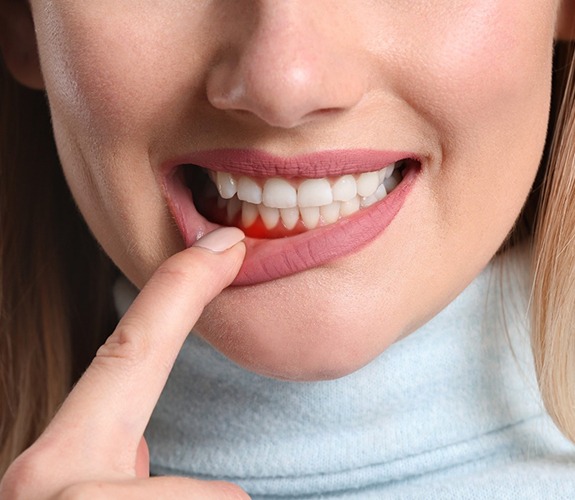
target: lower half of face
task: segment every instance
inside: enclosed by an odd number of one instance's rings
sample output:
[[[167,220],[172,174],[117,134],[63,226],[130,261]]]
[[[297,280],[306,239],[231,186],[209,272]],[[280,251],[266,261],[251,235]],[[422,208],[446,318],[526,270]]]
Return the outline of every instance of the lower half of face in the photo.
[[[177,1],[122,6],[111,18],[97,15],[108,6],[80,6],[70,2],[41,10],[33,4],[43,68],[63,168],[75,198],[96,237],[126,275],[141,287],[164,259],[219,225],[238,225],[246,230],[248,254],[238,280],[206,307],[196,332],[227,356],[248,369],[279,378],[304,380],[340,377],[359,368],[445,307],[485,266],[511,230],[533,182],[544,145],[548,111],[555,9],[542,0],[469,2],[437,1],[431,17],[429,2],[405,3],[337,2],[244,3],[224,9],[216,1],[189,6]]]

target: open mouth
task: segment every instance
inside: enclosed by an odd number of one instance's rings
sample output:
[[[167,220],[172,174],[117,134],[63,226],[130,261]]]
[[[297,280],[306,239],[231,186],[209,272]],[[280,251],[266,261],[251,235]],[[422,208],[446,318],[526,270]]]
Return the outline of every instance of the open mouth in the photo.
[[[354,175],[350,174],[335,177],[309,178],[258,177],[213,170],[190,164],[182,166],[184,182],[191,192],[197,211],[208,220],[220,225],[240,227],[248,237],[269,239],[288,237],[338,222],[342,218],[351,216],[386,198],[402,181],[404,172],[409,166],[413,166],[414,160],[404,159],[377,170]]]
[[[191,246],[198,238],[220,226],[237,226],[245,232],[247,253],[242,267],[233,285],[249,285],[276,279],[319,266],[357,251],[378,237],[397,215],[422,169],[421,161],[415,154],[366,150],[343,150],[327,151],[290,158],[277,157],[260,151],[223,149],[199,152],[172,161],[163,167],[164,186],[168,205],[186,246]]]

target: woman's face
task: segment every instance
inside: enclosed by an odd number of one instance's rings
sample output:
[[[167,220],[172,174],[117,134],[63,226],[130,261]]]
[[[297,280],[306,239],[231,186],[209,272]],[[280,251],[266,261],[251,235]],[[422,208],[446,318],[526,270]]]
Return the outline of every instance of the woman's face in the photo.
[[[366,364],[395,341],[413,331],[451,301],[485,266],[511,229],[533,182],[544,144],[550,96],[552,47],[559,2],[546,0],[291,0],[115,1],[31,0],[43,75],[64,172],[80,208],[94,234],[124,273],[141,287],[164,259],[220,224],[243,224],[247,232],[248,257],[237,281],[206,308],[196,332],[237,363],[261,373],[287,379],[321,379],[342,376]],[[384,168],[395,164],[398,187],[384,181]],[[217,194],[206,171],[212,170],[225,198]]]

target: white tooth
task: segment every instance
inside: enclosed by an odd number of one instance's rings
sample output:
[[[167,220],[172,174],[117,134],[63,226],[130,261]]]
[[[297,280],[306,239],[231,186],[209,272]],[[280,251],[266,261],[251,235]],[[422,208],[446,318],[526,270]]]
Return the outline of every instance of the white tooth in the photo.
[[[389,178],[393,173],[395,169],[396,165],[395,162],[394,164],[389,166],[385,168],[385,178]]]
[[[259,205],[258,207],[259,213],[267,229],[270,230],[274,228],[278,224],[280,217],[280,211],[276,208],[271,208],[264,205]]]
[[[335,223],[339,219],[340,213],[340,202],[334,202],[329,205],[322,206],[320,209],[320,215],[323,221],[327,224]]]
[[[337,180],[332,187],[333,197],[333,201],[348,201],[355,197],[357,193],[357,187],[355,179],[352,175],[345,175]]]
[[[300,208],[301,217],[303,222],[307,229],[314,229],[318,225],[320,217],[320,210],[318,206],[314,207],[306,207]]]
[[[250,178],[245,176],[241,176],[237,183],[237,195],[240,200],[248,202],[255,204],[260,204],[262,201],[262,190],[256,182]]]
[[[228,201],[226,209],[227,214],[227,218],[228,224],[232,224],[235,218],[240,211],[242,207],[242,202],[235,196]]]
[[[379,176],[379,183],[381,184],[384,180],[385,179],[390,177],[394,171],[395,169],[396,164],[394,163],[382,169],[378,172]]]
[[[396,176],[392,176],[384,180],[384,185],[388,194],[390,192],[399,184],[399,182],[396,178]]]
[[[282,221],[285,227],[289,230],[293,229],[296,225],[298,221],[300,216],[298,208],[287,208],[285,209],[281,209],[280,212]]]
[[[378,176],[379,184],[381,184],[385,178],[387,172],[387,168],[385,168],[378,171]]]
[[[379,176],[378,172],[368,172],[360,175],[359,176],[356,182],[357,182],[357,195],[364,197],[369,197],[375,192],[379,185]]]
[[[267,180],[264,186],[262,200],[265,206],[277,208],[291,208],[297,206],[297,191],[291,184],[291,183],[283,179],[277,178],[272,178]]]
[[[362,197],[360,203],[361,207],[364,208],[368,207],[372,205],[378,201],[377,197],[373,194],[367,197]]]
[[[387,194],[384,184],[381,184],[378,188],[375,193],[375,197],[376,197],[378,201],[384,199]]]
[[[341,202],[340,212],[341,216],[347,216],[352,214],[358,211],[360,207],[360,200],[357,196],[352,199],[346,202]]]
[[[247,228],[253,224],[256,220],[258,216],[258,211],[257,206],[251,203],[247,202],[242,202],[242,225]]]
[[[236,182],[233,176],[225,172],[218,171],[216,175],[215,183],[219,192],[221,197],[228,199],[232,198],[236,194],[237,190]]]
[[[299,185],[298,192],[298,205],[301,207],[317,207],[330,204],[333,200],[332,190],[329,181],[326,179],[309,179],[304,181]],[[318,211],[318,218],[319,216],[319,209]]]

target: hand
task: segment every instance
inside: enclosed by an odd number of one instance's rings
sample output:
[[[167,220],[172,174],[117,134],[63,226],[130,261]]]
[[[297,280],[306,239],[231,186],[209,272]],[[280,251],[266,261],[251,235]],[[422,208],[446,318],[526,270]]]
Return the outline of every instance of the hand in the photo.
[[[206,305],[230,283],[238,272],[245,254],[241,230],[226,227],[210,233],[192,247],[173,256],[160,266],[136,299],[67,398],[59,411],[40,438],[11,465],[0,484],[0,496],[3,500],[24,499],[176,499],[184,498],[205,499],[243,499],[250,498],[238,487],[230,483],[201,481],[188,478],[170,477],[149,477],[148,453],[143,434],[181,346]]]

